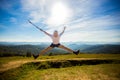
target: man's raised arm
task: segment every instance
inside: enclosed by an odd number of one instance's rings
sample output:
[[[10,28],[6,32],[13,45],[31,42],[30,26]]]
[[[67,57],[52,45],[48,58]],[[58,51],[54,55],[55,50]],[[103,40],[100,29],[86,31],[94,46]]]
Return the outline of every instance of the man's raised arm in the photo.
[[[41,29],[38,29],[41,31],[45,33],[46,35],[50,36],[52,35],[47,32]]]
[[[38,29],[46,34],[46,35],[50,36],[52,35],[48,33],[40,28],[34,24],[29,20],[27,21]]]
[[[66,28],[65,26],[63,30],[60,34],[60,36],[63,34]]]

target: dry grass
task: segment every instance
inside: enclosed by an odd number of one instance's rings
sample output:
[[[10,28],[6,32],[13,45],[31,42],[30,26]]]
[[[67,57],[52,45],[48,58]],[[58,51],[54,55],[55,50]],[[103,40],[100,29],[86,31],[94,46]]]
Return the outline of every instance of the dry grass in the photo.
[[[0,72],[3,71],[4,71],[14,68],[21,66],[23,64],[30,62],[36,62],[43,61],[58,60],[83,60],[98,59],[120,59],[120,54],[83,54],[75,55],[72,54],[68,55],[64,55],[50,56],[42,56],[40,57],[36,60],[33,59],[33,57],[28,58],[26,57],[1,57],[0,60]]]
[[[0,58],[0,69],[1,71],[5,71],[4,73],[0,73],[0,80],[120,80],[120,64],[105,64],[93,65],[89,65],[75,66],[63,68],[58,68],[40,69],[36,69],[34,65],[22,65],[29,62],[51,61],[70,60],[83,60],[100,59],[113,59],[120,60],[120,54],[80,54],[78,55],[67,55],[49,56],[42,56],[37,59],[38,60],[34,60],[33,57],[29,58],[23,57],[8,57]]]
[[[28,75],[24,76],[25,77],[20,80],[119,80],[120,78],[119,73],[120,75],[120,69],[119,71],[120,64],[102,64],[100,65],[93,65],[95,66],[91,65],[79,66],[64,68],[55,69],[39,70],[34,70],[29,72]]]

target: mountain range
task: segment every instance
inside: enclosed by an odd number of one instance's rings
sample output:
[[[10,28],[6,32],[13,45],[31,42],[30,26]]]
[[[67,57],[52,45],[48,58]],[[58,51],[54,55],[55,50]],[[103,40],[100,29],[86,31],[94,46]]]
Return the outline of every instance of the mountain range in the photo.
[[[25,53],[30,52],[34,54],[38,54],[39,52],[51,44],[47,42],[40,43],[36,42],[38,43],[30,42],[0,42],[0,55],[9,54],[27,54]],[[119,54],[120,52],[120,44],[115,43],[113,44],[104,44],[90,43],[86,43],[74,42],[71,42],[67,43],[61,43],[68,47],[74,50],[79,50],[80,48],[81,53],[110,53]],[[70,53],[66,51],[61,49],[56,48],[54,49],[49,51],[48,53],[61,54]]]

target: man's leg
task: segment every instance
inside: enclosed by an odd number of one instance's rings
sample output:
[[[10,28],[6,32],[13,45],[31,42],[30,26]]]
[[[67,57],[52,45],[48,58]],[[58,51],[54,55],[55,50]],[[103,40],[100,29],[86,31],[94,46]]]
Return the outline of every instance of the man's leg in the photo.
[[[71,50],[73,49],[68,48],[63,45],[60,44],[59,47],[60,48],[64,49],[68,51],[77,55],[79,54],[79,50],[75,51]]]
[[[48,51],[52,49],[53,48],[49,46],[49,47],[46,48],[39,53],[39,55],[42,55]]]
[[[38,55],[42,55],[49,50],[50,50],[54,47],[49,47],[51,46],[48,47],[43,50],[37,55],[35,55],[33,54],[34,59],[36,59],[40,56]]]
[[[68,48],[63,45],[60,44],[59,47],[60,48],[64,49],[72,53],[74,52],[72,49]]]

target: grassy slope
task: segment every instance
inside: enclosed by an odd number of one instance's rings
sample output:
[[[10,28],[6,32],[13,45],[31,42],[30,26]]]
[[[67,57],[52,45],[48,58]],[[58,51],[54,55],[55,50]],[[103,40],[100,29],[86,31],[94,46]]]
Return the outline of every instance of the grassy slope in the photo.
[[[64,55],[50,56],[41,56],[36,60],[40,60],[51,59],[61,59],[59,60],[63,59],[67,59],[80,58],[102,58],[111,59],[115,58],[116,59],[120,59],[120,54],[81,54],[77,55],[72,54],[68,55]],[[33,59],[31,56],[30,58],[26,57],[0,57],[0,64],[8,63],[9,62],[14,61],[27,60],[33,60]]]
[[[62,68],[56,68],[44,69],[40,69],[38,70],[33,67],[35,66],[30,66],[26,65],[25,67],[25,65],[19,68],[10,70],[5,73],[2,74],[2,76],[0,76],[0,80],[119,80],[120,78],[120,68],[119,70],[120,64],[101,64],[99,65],[89,65],[77,66]]]
[[[119,66],[120,68],[120,64],[102,64],[98,65],[90,65],[76,66],[64,68],[58,68],[42,69],[37,70],[34,65],[28,66],[29,65],[24,65],[21,67],[13,69],[11,69],[3,73],[0,73],[3,76],[0,76],[0,80],[81,80],[79,79],[86,80],[99,80],[97,79],[104,80],[119,80],[120,71]],[[76,55],[66,55],[50,56],[42,56],[37,59],[40,60],[44,60],[55,59],[59,60],[72,59],[85,59],[92,58],[109,59],[120,59],[120,54],[79,54],[78,56]],[[32,57],[31,58],[19,57],[3,57],[5,58],[0,58],[0,62],[2,66],[5,64],[12,62],[20,61],[24,62],[25,61],[34,61]],[[20,65],[18,64],[20,63],[16,64],[14,65]],[[7,78],[6,76],[7,74]]]
[[[95,58],[99,59],[97,58],[104,59],[120,59],[120,54],[81,54],[77,55],[71,54],[69,55],[64,55],[50,56],[41,56],[35,61],[40,60],[49,60],[54,59],[59,60],[74,59],[88,59]],[[14,67],[16,67],[23,64],[27,62],[31,62],[34,61],[33,57],[28,58],[26,57],[0,57],[0,72],[2,69],[2,71],[10,69]]]
[[[100,65],[90,65],[78,66],[65,68],[55,69],[54,68],[45,70],[34,70],[30,71],[27,75],[23,76],[25,77],[20,79],[21,80],[119,80],[120,78],[120,68],[119,70],[120,64],[102,64]]]

